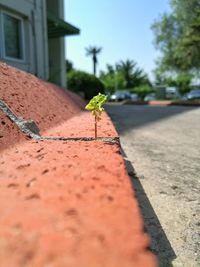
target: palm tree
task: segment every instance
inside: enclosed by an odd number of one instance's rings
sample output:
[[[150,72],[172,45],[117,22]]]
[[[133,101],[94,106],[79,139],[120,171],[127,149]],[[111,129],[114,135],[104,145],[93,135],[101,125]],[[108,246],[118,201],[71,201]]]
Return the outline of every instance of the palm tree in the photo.
[[[93,66],[93,72],[96,77],[96,66],[98,62],[97,57],[97,56],[102,50],[102,48],[101,47],[89,46],[90,47],[86,48],[86,55],[88,56],[92,56]]]
[[[130,88],[134,86],[137,86],[143,83],[147,83],[146,82],[148,79],[147,75],[144,73],[143,69],[138,68],[136,63],[132,60],[127,59],[126,61],[120,61],[116,66],[117,70],[122,73],[123,76],[125,81],[125,86],[126,88]]]
[[[126,85],[125,86],[126,88],[130,88],[131,87],[131,83],[133,71],[136,65],[136,63],[132,60],[127,59],[126,61],[120,61],[120,63],[116,66],[118,71],[119,71],[123,74],[125,81]]]

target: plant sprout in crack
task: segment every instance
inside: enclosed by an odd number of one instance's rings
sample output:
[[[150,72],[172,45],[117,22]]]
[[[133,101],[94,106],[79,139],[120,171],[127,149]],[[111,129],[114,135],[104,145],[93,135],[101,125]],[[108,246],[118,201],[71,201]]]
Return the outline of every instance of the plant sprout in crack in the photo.
[[[99,93],[96,97],[95,95],[86,106],[85,109],[91,111],[94,116],[95,120],[95,137],[97,140],[97,124],[101,119],[101,115],[104,110],[103,106],[107,100],[107,96],[103,94]]]

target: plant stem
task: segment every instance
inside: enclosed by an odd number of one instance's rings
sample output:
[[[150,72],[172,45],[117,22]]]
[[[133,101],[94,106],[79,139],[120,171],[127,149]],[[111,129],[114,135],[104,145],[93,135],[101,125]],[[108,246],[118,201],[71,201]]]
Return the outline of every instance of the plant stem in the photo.
[[[97,117],[95,115],[95,139],[97,139]]]

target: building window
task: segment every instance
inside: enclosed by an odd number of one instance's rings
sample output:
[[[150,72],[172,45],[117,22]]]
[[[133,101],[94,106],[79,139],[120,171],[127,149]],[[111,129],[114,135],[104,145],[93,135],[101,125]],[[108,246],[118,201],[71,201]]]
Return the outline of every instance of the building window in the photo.
[[[24,52],[23,31],[23,20],[19,17],[8,14],[9,13],[2,12],[2,18],[3,38],[3,52],[4,58],[19,60],[24,60]]]

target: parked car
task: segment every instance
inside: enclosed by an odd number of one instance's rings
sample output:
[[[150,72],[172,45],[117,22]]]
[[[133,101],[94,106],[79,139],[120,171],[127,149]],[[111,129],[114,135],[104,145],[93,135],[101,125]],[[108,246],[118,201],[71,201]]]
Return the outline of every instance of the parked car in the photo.
[[[123,90],[119,90],[117,91],[113,94],[110,96],[110,100],[113,101],[122,101],[127,99],[131,99],[131,94],[127,91]]]
[[[144,101],[149,101],[156,100],[156,94],[154,93],[149,93],[151,94],[147,94],[144,98]]]
[[[187,100],[193,100],[200,99],[200,89],[195,89],[193,90],[192,90],[187,94],[184,96],[184,99]]]

